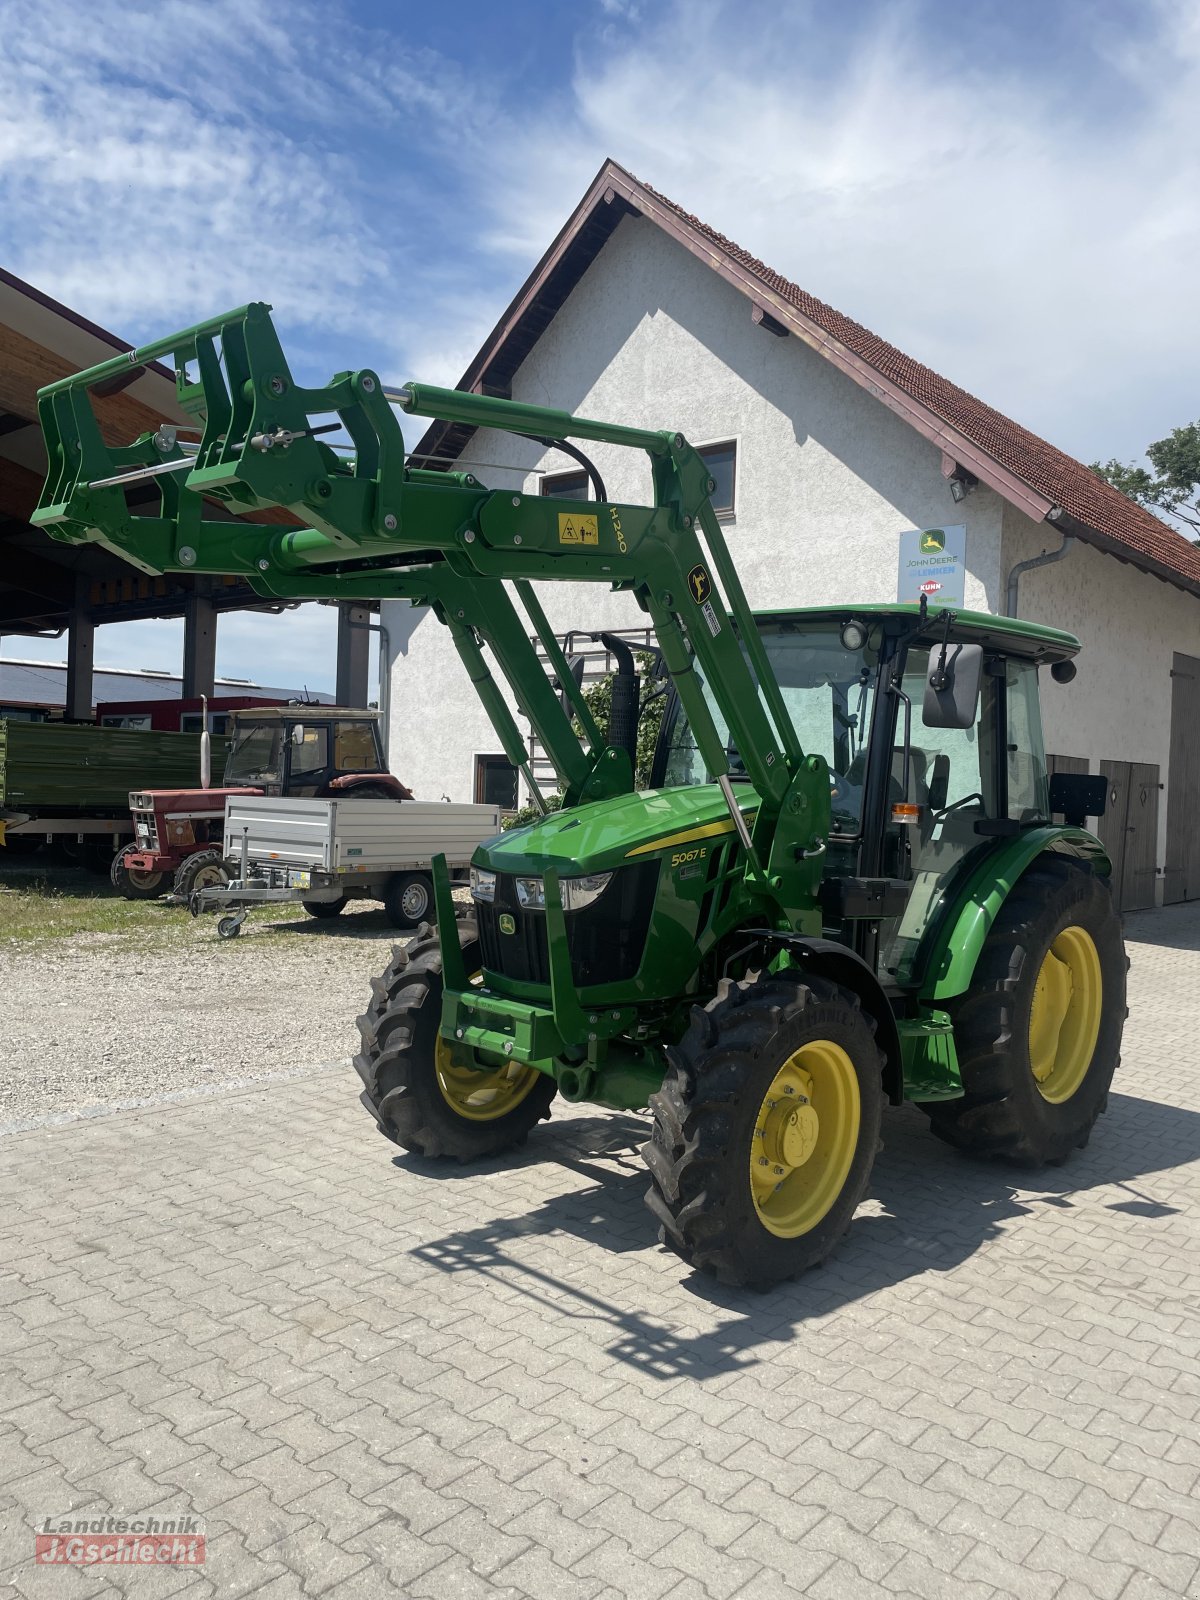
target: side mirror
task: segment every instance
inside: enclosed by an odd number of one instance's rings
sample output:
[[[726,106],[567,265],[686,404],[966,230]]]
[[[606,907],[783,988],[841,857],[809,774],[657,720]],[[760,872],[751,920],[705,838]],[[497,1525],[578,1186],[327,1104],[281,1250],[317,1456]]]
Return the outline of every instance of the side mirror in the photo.
[[[292,744],[298,747],[303,745],[305,741],[305,730],[302,724],[297,724],[292,726],[291,735],[291,740]]]
[[[982,670],[983,655],[982,646],[958,642],[948,642],[931,648],[923,705],[922,718],[925,727],[967,729],[975,724]]]

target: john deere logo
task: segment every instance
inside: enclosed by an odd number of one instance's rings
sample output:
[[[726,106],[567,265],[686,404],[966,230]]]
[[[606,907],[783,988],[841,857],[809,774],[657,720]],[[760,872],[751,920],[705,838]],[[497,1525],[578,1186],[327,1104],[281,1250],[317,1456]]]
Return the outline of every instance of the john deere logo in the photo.
[[[509,935],[515,934],[516,930],[516,925],[514,917],[510,914],[504,913],[499,916],[499,926],[502,933]]]
[[[921,533],[919,546],[921,553],[930,554],[942,553],[945,549],[946,538],[945,531],[941,529],[929,529]]]
[[[697,605],[703,605],[709,598],[711,591],[711,582],[709,576],[704,568],[698,565],[691,570],[688,575],[688,582],[692,597]]]

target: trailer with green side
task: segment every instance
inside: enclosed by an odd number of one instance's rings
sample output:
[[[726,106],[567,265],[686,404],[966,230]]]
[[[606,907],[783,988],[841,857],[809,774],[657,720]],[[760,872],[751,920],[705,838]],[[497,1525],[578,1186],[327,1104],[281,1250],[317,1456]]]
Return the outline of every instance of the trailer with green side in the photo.
[[[972,1153],[1032,1166],[1062,1160],[1090,1137],[1117,1064],[1125,1007],[1125,958],[1102,845],[1083,823],[1103,805],[1094,779],[1046,775],[1038,675],[1070,681],[1079,642],[1063,632],[994,616],[920,606],[860,605],[751,612],[710,501],[714,482],[682,434],[603,423],[511,401],[412,384],[390,391],[371,370],[344,371],[318,390],[294,382],[265,305],[251,305],[47,387],[39,399],[51,470],[34,521],[64,543],[99,542],[144,572],[237,573],[269,600],[401,598],[429,606],[447,628],[505,750],[545,814],[474,852],[471,916],[458,918],[444,864],[435,864],[436,919],[378,977],[360,1021],[362,1100],[384,1135],[430,1158],[488,1158],[522,1141],[556,1098],[652,1112],[648,1202],[669,1247],[723,1281],[760,1287],[798,1274],[829,1255],[867,1189],[886,1101],[920,1104],[937,1135]],[[538,581],[597,582],[628,592],[650,620],[668,696],[651,787],[634,788],[638,674],[618,672],[608,730],[598,727],[534,588]],[[590,476],[593,498],[569,502],[484,487],[472,474],[409,467],[397,413],[499,429],[568,448]],[[192,431],[164,427],[112,450],[96,428],[88,389],[158,356],[170,358]],[[642,452],[653,491],[645,504],[612,503],[580,440]],[[561,810],[546,807],[500,675],[558,774]],[[205,518],[206,496],[234,512],[285,506],[306,525],[297,531]]]
[[[46,842],[61,844],[88,864],[107,873],[113,856],[133,836],[129,794],[147,786],[193,788],[201,778],[200,734],[114,728],[52,721],[40,723],[0,718],[0,843],[16,849]],[[223,761],[228,740],[213,739],[213,759]]]

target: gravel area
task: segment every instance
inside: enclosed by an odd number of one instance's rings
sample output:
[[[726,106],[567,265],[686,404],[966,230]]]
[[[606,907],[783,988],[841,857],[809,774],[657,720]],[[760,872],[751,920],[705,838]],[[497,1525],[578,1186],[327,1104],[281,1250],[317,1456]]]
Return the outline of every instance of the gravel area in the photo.
[[[168,924],[152,938],[116,933],[83,933],[55,940],[8,941],[0,949],[0,1133],[107,1107],[122,1107],[267,1078],[287,1076],[340,1062],[353,1077],[348,1061],[357,1048],[356,1016],[365,1008],[371,978],[384,967],[399,937],[376,905],[352,906],[334,923],[290,919],[267,932],[267,924],[252,920],[238,940],[218,941],[212,917],[193,922],[184,912],[166,913]]]

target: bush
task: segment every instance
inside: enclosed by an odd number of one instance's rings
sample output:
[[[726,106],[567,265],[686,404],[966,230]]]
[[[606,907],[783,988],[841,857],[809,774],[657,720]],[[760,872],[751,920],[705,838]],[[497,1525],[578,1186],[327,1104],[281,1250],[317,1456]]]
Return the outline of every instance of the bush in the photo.
[[[649,787],[654,754],[666,701],[665,693],[653,693],[657,686],[653,675],[657,659],[649,652],[638,652],[635,657],[641,682],[642,705],[639,720],[634,779],[636,788]],[[599,728],[602,738],[607,738],[611,707],[613,673],[584,689],[584,698]],[[502,823],[504,830],[523,827],[538,820],[541,814],[535,805],[527,804],[519,809]],[[545,797],[547,813],[562,809],[563,797],[561,790]],[[581,737],[582,731],[577,720],[572,718],[572,727]]]

